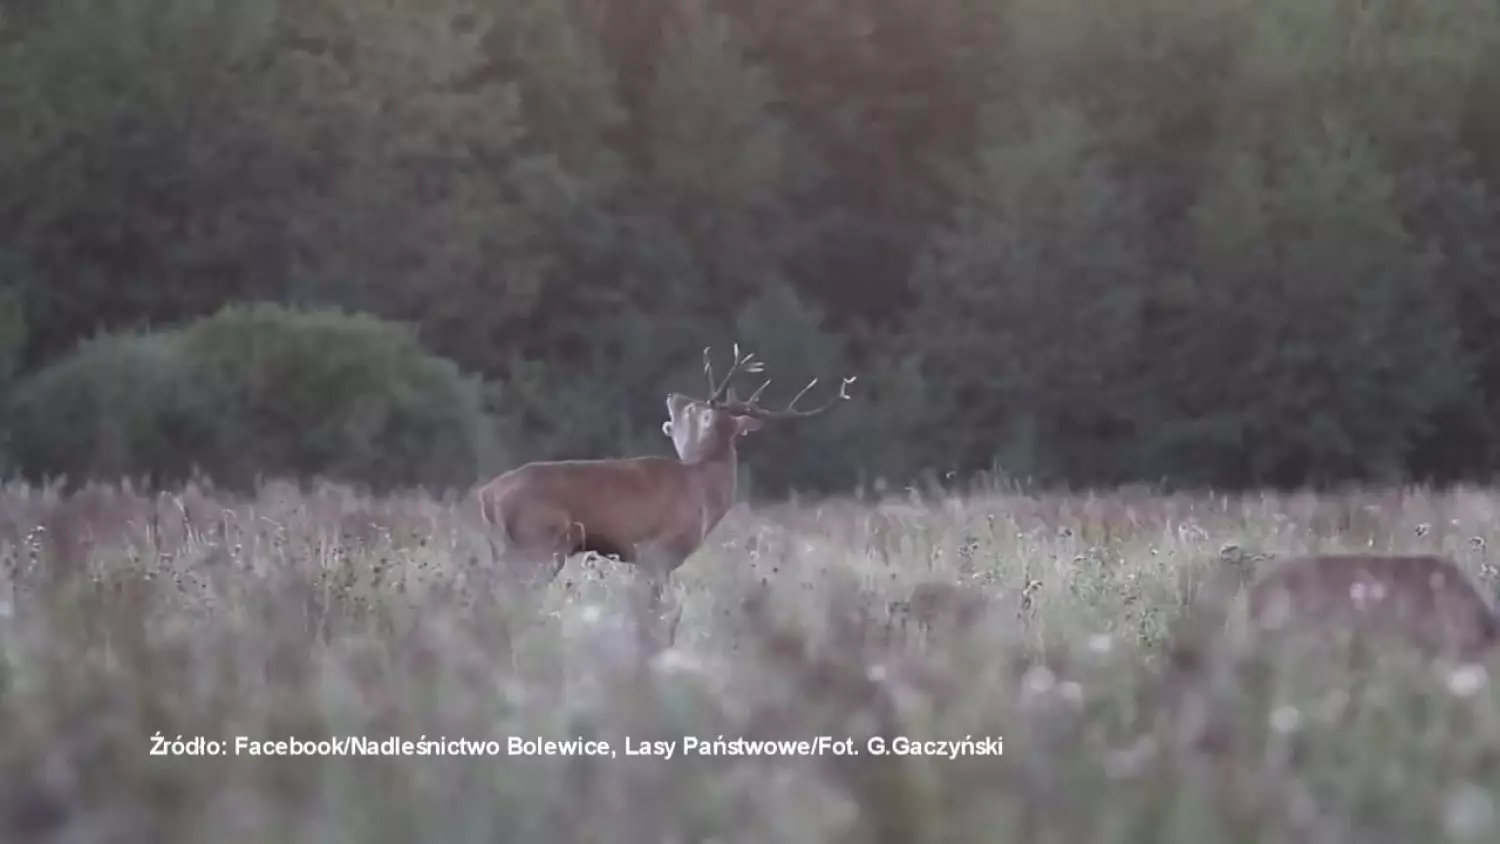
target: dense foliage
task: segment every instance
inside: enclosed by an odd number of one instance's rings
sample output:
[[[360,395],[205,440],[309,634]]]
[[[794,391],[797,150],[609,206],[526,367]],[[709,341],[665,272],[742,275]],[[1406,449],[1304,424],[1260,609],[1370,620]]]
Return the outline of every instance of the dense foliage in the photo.
[[[183,328],[149,334],[105,334],[38,372],[15,390],[13,435],[18,469],[34,480],[61,473],[75,484],[93,478],[142,478],[157,484],[177,484],[200,472],[226,487],[249,490],[261,476],[318,477],[360,483],[379,490],[419,484],[439,489],[464,486],[494,456],[490,448],[491,424],[483,409],[480,384],[460,373],[456,365],[423,349],[410,330],[363,315],[289,311],[274,305],[233,305]]]
[[[859,401],[818,421],[768,431],[745,454],[757,489],[844,487],[862,480],[1000,468],[1046,481],[1105,483],[1139,479],[1222,485],[1319,483],[1355,479],[1488,477],[1500,462],[1500,207],[1500,7],[1487,3],[1194,0],[641,0],[627,4],[574,0],[238,0],[62,0],[0,3],[0,284],[20,294],[25,329],[0,357],[34,382],[97,331],[169,330],[243,299],[354,310],[415,325],[422,345],[493,384],[497,417],[487,426],[516,457],[592,456],[667,448],[657,432],[665,389],[700,390],[699,351],[741,342],[768,361],[774,402],[813,377],[859,372]],[[170,409],[94,417],[96,451],[42,450],[23,456],[37,471],[64,471],[91,453],[109,470],[175,473],[175,449],[132,463],[178,433],[129,428]],[[160,350],[143,336],[113,339],[117,379]],[[288,470],[314,461],[249,451],[234,472]],[[364,434],[331,432],[336,418],[308,422],[306,451]],[[120,401],[146,401],[161,373],[141,372]],[[294,393],[269,416],[309,412]]]

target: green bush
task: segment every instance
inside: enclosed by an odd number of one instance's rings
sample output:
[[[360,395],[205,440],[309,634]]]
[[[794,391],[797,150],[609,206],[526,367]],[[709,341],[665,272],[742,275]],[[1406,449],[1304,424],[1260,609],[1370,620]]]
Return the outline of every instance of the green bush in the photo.
[[[481,403],[481,385],[451,362],[425,351],[411,329],[367,316],[330,311],[294,311],[271,305],[234,305],[180,329],[144,335],[109,335],[91,342],[24,382],[17,392],[17,443],[23,473],[32,478],[65,474],[74,479],[135,476],[166,484],[184,479],[195,467],[224,487],[249,488],[259,476],[322,477],[384,490],[400,486],[452,487],[470,484],[488,457],[491,429]]]
[[[5,254],[0,251],[0,467],[8,471],[11,465],[11,410],[9,406],[9,395],[16,376],[21,353],[27,338],[27,327],[21,290],[13,282]]]
[[[79,482],[89,478],[141,478],[166,483],[187,476],[193,456],[200,453],[210,415],[194,408],[185,390],[183,363],[171,334],[105,334],[82,343],[73,353],[19,383],[12,398],[12,451],[15,468],[33,481],[62,475]]]

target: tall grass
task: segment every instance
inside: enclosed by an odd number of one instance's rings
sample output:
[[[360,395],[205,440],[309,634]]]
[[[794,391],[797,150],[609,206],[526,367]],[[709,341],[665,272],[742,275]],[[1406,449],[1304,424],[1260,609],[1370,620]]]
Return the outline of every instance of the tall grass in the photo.
[[[525,596],[489,575],[486,547],[467,509],[421,497],[372,500],[341,489],[268,485],[249,501],[197,489],[155,497],[96,486],[67,501],[49,490],[13,486],[0,491],[0,791],[6,840],[124,841],[901,842],[1493,841],[1500,830],[1500,709],[1486,667],[1432,663],[1398,651],[1361,672],[1294,644],[1250,649],[1168,638],[1200,579],[1229,547],[1251,555],[1365,550],[1448,553],[1488,584],[1487,545],[1500,529],[1500,499],[1483,491],[1392,490],[1335,496],[1165,497],[1136,492],[1066,498],[994,494],[865,505],[845,501],[735,512],[675,578],[682,614],[675,646],[655,651],[636,632],[629,567],[574,561],[545,593]],[[252,755],[250,742],[333,738],[498,741],[499,756]],[[685,739],[852,739],[858,755],[683,755]],[[871,754],[869,741],[1003,739],[1003,756]],[[511,739],[608,741],[606,757],[506,755]],[[154,737],[225,742],[222,755],[151,755]],[[673,758],[626,754],[649,741],[676,741]],[[944,595],[983,595],[985,612],[945,605]]]

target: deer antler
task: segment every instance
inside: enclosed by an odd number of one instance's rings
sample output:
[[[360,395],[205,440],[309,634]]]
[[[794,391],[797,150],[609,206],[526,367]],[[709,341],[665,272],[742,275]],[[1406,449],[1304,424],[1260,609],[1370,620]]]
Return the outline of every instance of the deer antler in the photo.
[[[763,362],[755,360],[754,352],[741,356],[739,347],[736,342],[733,347],[733,361],[731,367],[721,382],[715,385],[710,355],[711,347],[705,347],[703,351],[704,365],[704,370],[709,383],[710,393],[706,401],[712,405],[721,401],[734,375],[741,370],[748,372],[761,372],[764,368]]]
[[[847,392],[847,387],[856,381],[856,375],[843,379],[837,394],[823,405],[805,410],[796,410],[795,405],[820,379],[814,378],[798,393],[784,409],[778,411],[761,408],[755,403],[761,393],[770,382],[769,378],[745,401],[725,401],[717,403],[720,407],[737,415],[752,417],[768,421],[776,421],[797,418],[806,418],[819,415],[827,411],[841,401],[846,401],[851,398]]]

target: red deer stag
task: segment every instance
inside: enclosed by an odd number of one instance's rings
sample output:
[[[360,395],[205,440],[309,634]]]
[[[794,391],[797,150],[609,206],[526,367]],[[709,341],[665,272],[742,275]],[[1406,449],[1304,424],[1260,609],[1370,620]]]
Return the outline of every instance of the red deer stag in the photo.
[[[745,401],[737,400],[728,385],[737,372],[762,372],[765,366],[752,353],[742,356],[736,343],[733,364],[721,382],[715,383],[709,348],[704,349],[704,370],[711,394],[701,401],[674,392],[665,398],[669,417],[661,429],[674,443],[677,457],[647,456],[614,459],[535,462],[513,469],[480,488],[477,494],[497,563],[529,579],[551,583],[571,555],[592,552],[633,564],[650,578],[653,605],[659,601],[668,577],[697,550],[735,502],[737,490],[737,439],[761,428],[764,422],[813,417],[850,398],[846,389],[856,378],[845,378],[836,396],[820,407],[798,411],[794,405],[819,381],[815,377],[783,410],[765,410],[756,404],[769,379]]]

